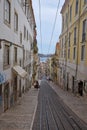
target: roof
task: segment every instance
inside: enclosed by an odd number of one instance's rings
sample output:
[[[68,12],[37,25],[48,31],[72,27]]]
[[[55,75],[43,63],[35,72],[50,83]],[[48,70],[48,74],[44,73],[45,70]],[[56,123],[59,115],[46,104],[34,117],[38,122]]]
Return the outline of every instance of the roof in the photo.
[[[61,13],[63,13],[65,9],[65,8],[68,4],[70,0],[65,0],[65,1],[60,12]]]

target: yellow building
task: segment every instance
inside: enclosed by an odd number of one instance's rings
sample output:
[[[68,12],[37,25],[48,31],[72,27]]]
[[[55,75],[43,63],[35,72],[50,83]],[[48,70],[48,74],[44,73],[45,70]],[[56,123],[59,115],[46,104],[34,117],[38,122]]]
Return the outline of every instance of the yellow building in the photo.
[[[72,92],[78,92],[78,88],[79,88],[78,84],[80,80],[81,80],[85,89],[84,90],[85,93],[87,90],[86,88],[87,84],[87,0],[65,0],[64,4],[61,10],[62,18],[62,31],[60,37],[61,54],[60,55],[60,82],[63,87],[68,90],[72,90]]]
[[[60,50],[60,43],[58,42],[56,43],[55,56],[55,64],[56,76],[56,83],[59,83],[59,62]]]

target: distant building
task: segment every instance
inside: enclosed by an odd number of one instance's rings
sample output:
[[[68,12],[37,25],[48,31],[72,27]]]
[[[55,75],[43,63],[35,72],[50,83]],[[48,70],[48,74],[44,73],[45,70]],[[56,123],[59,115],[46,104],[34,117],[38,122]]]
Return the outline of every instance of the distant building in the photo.
[[[32,53],[33,53],[33,40],[36,34],[35,31],[36,31],[35,28],[36,27],[35,22],[33,10],[32,5],[32,1],[30,0],[0,0],[0,112],[2,112],[6,110],[12,106],[22,95],[27,89],[29,89],[31,82],[33,70],[32,63],[30,63],[34,61]]]
[[[60,45],[61,49],[60,60],[60,65],[61,85],[65,88],[63,89],[69,90],[69,89],[73,92],[78,92],[78,84],[80,80],[83,82],[83,87],[85,87],[84,92],[84,93],[87,92],[87,57],[87,0],[65,0],[64,4],[61,11],[62,17],[62,32],[60,36]]]

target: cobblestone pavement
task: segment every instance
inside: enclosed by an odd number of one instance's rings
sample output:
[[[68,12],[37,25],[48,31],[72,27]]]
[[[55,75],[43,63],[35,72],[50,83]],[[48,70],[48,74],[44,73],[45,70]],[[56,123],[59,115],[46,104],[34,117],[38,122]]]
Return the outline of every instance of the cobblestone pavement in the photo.
[[[33,88],[32,88],[26,93],[25,93],[17,104],[17,105],[14,106],[8,110],[4,113],[0,115],[0,130],[30,130],[30,129],[32,122],[34,114],[35,108],[37,106],[37,102],[38,90],[37,90]]]
[[[33,126],[33,129],[31,130],[87,130],[87,124],[84,122],[77,116],[76,115],[63,101],[54,90],[50,87],[48,83],[45,80],[41,82],[41,87],[39,93],[38,100],[38,104],[35,118]],[[62,93],[61,95],[63,96]]]
[[[87,95],[82,96],[76,95],[75,95],[72,93],[68,91],[65,91],[59,87],[60,86],[53,84],[55,83],[50,82],[50,85],[56,92],[64,103],[68,105],[66,106],[70,106],[68,107],[75,113],[77,113],[75,114],[79,116],[78,117],[82,119],[86,124],[87,122]]]

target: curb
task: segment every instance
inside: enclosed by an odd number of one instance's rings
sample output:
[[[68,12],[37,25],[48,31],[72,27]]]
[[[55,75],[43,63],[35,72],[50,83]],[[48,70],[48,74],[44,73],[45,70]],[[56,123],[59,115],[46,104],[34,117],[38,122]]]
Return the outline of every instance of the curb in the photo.
[[[30,130],[32,130],[34,120],[37,108],[38,102],[36,98],[36,103],[33,116],[32,119],[32,121],[30,126]]]

